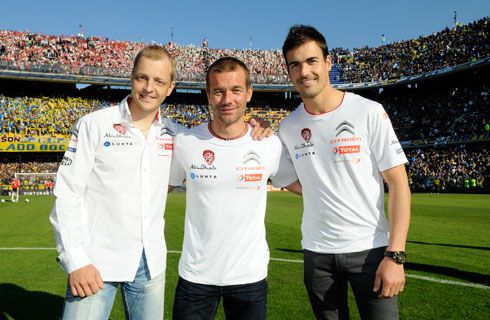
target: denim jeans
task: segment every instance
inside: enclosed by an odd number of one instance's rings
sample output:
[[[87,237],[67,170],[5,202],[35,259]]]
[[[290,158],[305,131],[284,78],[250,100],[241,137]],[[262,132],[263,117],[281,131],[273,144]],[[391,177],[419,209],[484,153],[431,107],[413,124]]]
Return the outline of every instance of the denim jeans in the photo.
[[[349,313],[347,300],[348,294],[348,282],[351,285],[359,311],[361,319],[385,319],[394,320],[398,318],[397,298],[379,298],[377,293],[372,291],[374,285],[375,273],[384,255],[386,247],[381,247],[360,252],[341,254],[322,254],[304,250],[304,280],[313,310],[317,319],[335,320],[340,319],[349,319]]]
[[[259,320],[266,319],[266,311],[268,284],[265,279],[261,281],[254,283],[240,285],[220,286],[208,285],[193,283],[179,277],[175,297],[173,309],[173,320],[201,320],[214,319],[221,296],[223,299],[223,306],[225,313],[226,319],[233,320]]]
[[[135,278],[133,282],[104,282],[104,288],[100,290],[94,295],[85,298],[75,297],[72,294],[69,285],[67,286],[66,299],[64,307],[62,319],[71,320],[85,319],[90,320],[105,320],[109,318],[118,287],[120,284],[123,300],[124,310],[126,314],[126,318],[135,320],[152,319],[163,319],[165,280],[165,271],[154,279],[150,279],[150,274],[147,265],[146,258],[143,251],[141,260]]]

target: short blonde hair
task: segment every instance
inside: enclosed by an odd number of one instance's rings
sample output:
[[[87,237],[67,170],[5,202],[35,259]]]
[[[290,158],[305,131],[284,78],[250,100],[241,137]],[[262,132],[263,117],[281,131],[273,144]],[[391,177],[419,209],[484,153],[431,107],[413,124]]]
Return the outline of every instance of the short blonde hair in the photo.
[[[175,60],[165,48],[161,46],[157,45],[151,45],[144,48],[139,52],[135,58],[133,66],[132,75],[134,75],[135,70],[136,70],[142,57],[148,58],[152,60],[162,60],[166,58],[170,61],[171,67],[171,81],[174,81],[176,73],[176,67]]]

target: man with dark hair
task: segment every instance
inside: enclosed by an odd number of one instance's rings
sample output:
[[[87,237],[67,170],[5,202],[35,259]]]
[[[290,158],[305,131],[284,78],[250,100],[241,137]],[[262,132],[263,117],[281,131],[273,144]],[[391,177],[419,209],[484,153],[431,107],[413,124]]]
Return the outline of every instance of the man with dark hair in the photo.
[[[380,104],[352,93],[344,93],[332,87],[329,78],[332,63],[325,38],[314,27],[298,25],[291,28],[283,46],[283,52],[290,78],[304,102],[280,123],[279,135],[289,152],[303,189],[304,207],[302,226],[304,257],[304,280],[313,310],[317,319],[348,319],[347,289],[350,282],[362,319],[397,319],[398,315],[396,296],[403,291],[405,279],[404,275],[405,247],[410,217],[410,192],[404,165],[407,161],[387,114]],[[387,183],[389,191],[388,210],[389,223],[385,218],[383,180]]]
[[[221,297],[227,319],[243,319],[258,320],[266,318],[267,286],[266,280],[269,252],[266,240],[264,223],[267,192],[267,181],[269,177],[276,185],[300,192],[300,187],[290,161],[283,160],[281,141],[276,136],[260,141],[253,141],[247,133],[251,129],[244,119],[246,107],[252,96],[252,89],[248,68],[239,60],[230,56],[216,60],[209,68],[206,77],[206,91],[213,119],[176,136],[170,184],[178,187],[185,179],[187,194],[184,241],[179,266],[179,278],[174,303],[173,318],[181,320],[200,319],[213,319]]]

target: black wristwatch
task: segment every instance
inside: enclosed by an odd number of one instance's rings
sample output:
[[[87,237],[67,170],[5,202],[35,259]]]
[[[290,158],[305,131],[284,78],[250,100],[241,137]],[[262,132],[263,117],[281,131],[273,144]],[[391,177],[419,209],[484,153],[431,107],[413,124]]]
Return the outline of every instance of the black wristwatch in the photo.
[[[388,257],[392,259],[398,264],[405,264],[406,260],[406,253],[403,251],[390,251],[386,250],[384,254],[384,256]]]

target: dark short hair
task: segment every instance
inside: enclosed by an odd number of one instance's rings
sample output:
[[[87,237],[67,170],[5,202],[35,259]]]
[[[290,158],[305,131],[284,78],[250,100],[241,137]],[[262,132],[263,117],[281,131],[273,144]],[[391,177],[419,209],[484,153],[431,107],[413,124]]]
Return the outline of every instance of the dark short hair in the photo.
[[[174,81],[176,73],[176,66],[175,59],[171,55],[164,47],[157,45],[151,45],[144,48],[139,52],[135,58],[133,66],[132,75],[133,75],[137,68],[142,57],[148,58],[152,60],[161,60],[166,58],[169,59],[171,66],[171,81]]]
[[[246,87],[249,88],[251,87],[250,73],[248,67],[240,60],[234,57],[222,57],[217,60],[211,64],[207,70],[206,75],[206,90],[209,90],[209,80],[211,72],[217,72],[219,73],[224,72],[228,72],[236,70],[238,68],[244,69],[245,75]]]
[[[329,55],[327,43],[325,38],[318,30],[311,26],[307,25],[295,25],[290,28],[287,36],[283,44],[282,48],[282,52],[287,65],[287,60],[286,55],[289,51],[294,49],[308,42],[312,41],[316,42],[322,51],[324,59]]]

